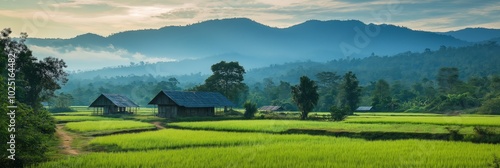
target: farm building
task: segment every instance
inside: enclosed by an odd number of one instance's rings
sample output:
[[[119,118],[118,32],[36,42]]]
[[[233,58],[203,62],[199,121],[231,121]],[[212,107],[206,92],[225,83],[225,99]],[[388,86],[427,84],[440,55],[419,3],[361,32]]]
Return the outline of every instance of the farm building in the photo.
[[[94,107],[94,114],[104,114],[123,113],[127,112],[130,113],[136,113],[139,106],[125,96],[117,94],[102,94],[88,107]]]
[[[373,106],[359,106],[355,111],[361,112],[365,112],[372,111],[373,110]]]
[[[284,109],[283,107],[279,106],[263,106],[261,107],[257,110],[262,111],[266,111],[270,112],[279,111],[283,111]]]
[[[194,92],[172,91],[161,91],[147,104],[153,104],[158,106],[158,116],[160,117],[171,118],[179,116],[183,117],[190,116],[215,116],[215,107],[231,107],[235,105],[224,96],[217,92]]]

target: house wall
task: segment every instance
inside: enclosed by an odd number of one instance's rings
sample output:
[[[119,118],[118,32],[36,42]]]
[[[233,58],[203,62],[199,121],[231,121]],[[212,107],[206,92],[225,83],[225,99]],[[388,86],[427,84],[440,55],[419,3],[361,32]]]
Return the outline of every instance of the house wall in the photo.
[[[158,117],[171,118],[173,118],[177,116],[178,107],[177,106],[165,105],[158,105]]]
[[[208,107],[198,108],[194,108],[180,107],[178,112],[178,116],[186,117],[197,116],[214,116],[214,107]]]

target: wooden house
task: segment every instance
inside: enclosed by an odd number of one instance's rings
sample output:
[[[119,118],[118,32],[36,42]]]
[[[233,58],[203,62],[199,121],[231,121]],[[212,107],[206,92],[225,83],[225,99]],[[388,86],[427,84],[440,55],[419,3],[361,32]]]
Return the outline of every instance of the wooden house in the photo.
[[[125,96],[117,94],[102,94],[88,107],[94,107],[94,114],[102,114],[107,115],[105,114],[124,113],[136,113],[139,106],[135,103]]]
[[[215,107],[231,107],[235,105],[224,96],[217,92],[195,92],[173,91],[161,91],[147,104],[152,104],[157,105],[158,115],[159,117],[172,118],[180,116],[180,117],[197,116],[215,116]]]
[[[280,106],[263,106],[261,107],[257,110],[262,111],[272,112],[277,111],[284,111],[284,108]]]

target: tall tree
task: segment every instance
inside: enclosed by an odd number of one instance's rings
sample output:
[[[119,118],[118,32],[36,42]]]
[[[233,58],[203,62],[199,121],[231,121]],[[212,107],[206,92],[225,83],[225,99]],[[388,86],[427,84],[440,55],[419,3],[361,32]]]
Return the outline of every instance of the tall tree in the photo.
[[[292,100],[296,103],[298,107],[301,112],[301,118],[302,120],[306,119],[308,114],[317,104],[319,98],[319,94],[317,92],[318,87],[315,82],[311,80],[306,76],[302,76],[300,79],[300,84],[291,87],[292,93]]]
[[[335,98],[337,95],[338,84],[341,78],[341,76],[337,75],[336,72],[321,72],[317,74],[316,73],[317,80],[318,78],[318,83],[320,96],[318,105],[317,109],[323,111],[331,110],[330,109],[331,106],[335,105]]]
[[[458,68],[452,67],[444,67],[440,69],[437,76],[437,80],[439,89],[440,92],[445,94],[452,93],[454,92],[457,87],[461,82],[459,79],[459,72]]]
[[[353,72],[349,71],[343,77],[342,81],[340,85],[340,92],[338,98],[339,105],[341,108],[346,107],[350,108],[349,109],[349,114],[353,115],[354,110],[357,108],[359,101],[360,103],[361,87],[359,86],[359,82],[356,76]]]
[[[11,32],[9,28],[2,31],[2,41],[1,45],[6,47],[1,49],[8,54],[16,54],[17,58],[15,60],[16,82],[18,90],[16,90],[16,98],[20,101],[29,105],[37,112],[41,107],[41,102],[49,100],[54,95],[54,91],[60,89],[62,84],[66,84],[68,75],[64,70],[67,66],[63,60],[57,58],[49,57],[39,60],[33,56],[31,52],[23,42],[27,38],[27,34],[21,34],[22,38],[19,42],[13,41],[8,37]],[[2,66],[6,65],[3,61]]]
[[[390,109],[389,107],[391,103],[392,99],[391,93],[390,86],[385,80],[381,79],[376,83],[375,88],[372,94],[372,105],[375,109],[376,110],[381,111],[385,111]]]
[[[194,89],[196,90],[215,91],[220,92],[224,95],[230,100],[236,103],[239,102],[240,97],[243,93],[248,90],[248,88],[245,83],[243,83],[244,78],[245,70],[242,66],[240,66],[238,62],[228,62],[222,61],[218,63],[211,66],[211,69],[213,73],[210,77],[205,80],[205,84]]]

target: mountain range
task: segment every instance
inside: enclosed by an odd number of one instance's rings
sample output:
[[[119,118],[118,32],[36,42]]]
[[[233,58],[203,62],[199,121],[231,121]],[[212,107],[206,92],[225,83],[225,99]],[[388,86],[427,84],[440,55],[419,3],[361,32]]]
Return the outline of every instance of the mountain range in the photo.
[[[26,43],[33,48],[52,48],[53,52],[47,52],[44,56],[49,56],[55,52],[59,52],[62,59],[66,59],[65,53],[73,51],[77,48],[99,53],[118,54],[117,60],[130,60],[134,62],[156,58],[167,60],[173,60],[173,62],[162,62],[136,66],[108,68],[87,72],[82,72],[81,75],[89,77],[99,75],[104,76],[133,74],[138,75],[146,74],[161,75],[180,75],[194,73],[210,73],[210,65],[222,60],[231,61],[239,61],[246,69],[253,69],[281,63],[299,61],[309,61],[324,62],[337,59],[354,58],[363,58],[374,55],[389,56],[408,51],[415,52],[422,52],[426,49],[437,50],[442,46],[455,47],[467,46],[492,39],[497,40],[500,36],[500,29],[471,28],[455,31],[440,33],[420,31],[398,26],[385,24],[368,24],[355,20],[338,20],[324,21],[312,20],[286,28],[278,28],[267,26],[245,18],[234,18],[232,19],[211,20],[184,26],[169,26],[158,29],[138,30],[121,32],[105,37],[90,33],[77,36],[70,39],[44,39],[30,38]],[[84,66],[92,67],[94,62],[109,62],[111,67],[113,62],[106,59],[106,54],[101,54],[97,56],[89,56],[74,54],[82,57],[71,63],[72,58],[68,58],[70,67],[74,64],[89,64]],[[93,62],[86,63],[87,58]],[[98,69],[103,67],[94,67]]]

